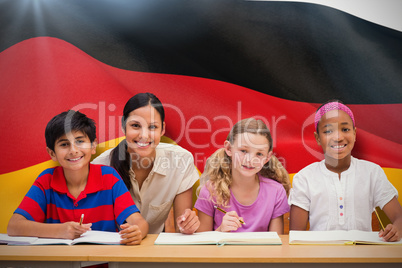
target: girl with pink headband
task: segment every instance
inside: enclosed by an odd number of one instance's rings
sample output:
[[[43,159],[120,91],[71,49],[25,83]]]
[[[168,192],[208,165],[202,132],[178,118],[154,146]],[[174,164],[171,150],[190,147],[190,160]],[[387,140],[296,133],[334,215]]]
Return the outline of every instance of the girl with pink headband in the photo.
[[[290,230],[306,230],[309,222],[311,231],[342,230],[353,230],[372,231],[371,223],[373,210],[378,206],[383,210],[392,222],[379,232],[379,236],[386,241],[399,241],[402,236],[402,208],[397,199],[398,193],[394,186],[389,182],[384,172],[379,165],[355,158],[351,155],[356,139],[356,125],[353,113],[347,106],[338,101],[332,101],[320,106],[315,115],[315,137],[318,144],[322,147],[324,154],[324,160],[309,165],[297,173],[293,179],[293,187],[290,192],[289,201],[290,209]]]

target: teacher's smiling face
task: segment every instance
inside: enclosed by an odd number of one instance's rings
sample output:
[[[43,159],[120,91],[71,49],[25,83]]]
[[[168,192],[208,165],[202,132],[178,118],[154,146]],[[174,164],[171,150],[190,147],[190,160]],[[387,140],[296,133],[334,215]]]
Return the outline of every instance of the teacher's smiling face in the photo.
[[[161,121],[161,117],[159,113],[155,108],[149,105],[134,110],[130,112],[126,122],[125,129],[125,133],[128,146],[128,152],[136,154],[142,158],[145,157],[150,157],[154,158],[156,153],[155,150],[156,146],[159,144],[161,136],[163,136],[165,132],[165,123]]]

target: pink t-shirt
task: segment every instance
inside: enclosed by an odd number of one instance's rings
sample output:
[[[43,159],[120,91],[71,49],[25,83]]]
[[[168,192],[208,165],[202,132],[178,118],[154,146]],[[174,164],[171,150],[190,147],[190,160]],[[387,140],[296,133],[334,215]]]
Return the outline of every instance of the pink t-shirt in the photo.
[[[260,184],[260,188],[258,196],[256,200],[253,204],[247,206],[243,205],[236,200],[232,192],[228,207],[222,208],[227,211],[236,211],[238,215],[244,219],[245,224],[236,231],[239,232],[247,232],[268,231],[268,227],[271,220],[284,214],[289,211],[289,205],[288,205],[286,192],[283,185],[271,179],[265,178],[259,175]],[[194,207],[198,210],[214,218],[214,231],[221,225],[224,215],[225,214],[214,208],[215,197],[211,200],[209,191],[204,184],[201,190]]]

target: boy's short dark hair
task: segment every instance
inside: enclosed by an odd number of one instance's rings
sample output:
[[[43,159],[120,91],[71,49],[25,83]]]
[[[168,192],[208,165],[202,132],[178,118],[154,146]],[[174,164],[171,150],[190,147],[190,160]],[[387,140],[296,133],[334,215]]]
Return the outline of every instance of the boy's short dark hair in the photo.
[[[47,125],[45,131],[46,146],[54,152],[55,143],[59,138],[68,133],[72,131],[80,131],[87,135],[92,144],[96,138],[96,128],[94,120],[90,119],[84,114],[78,111],[68,110],[57,115],[50,120]]]

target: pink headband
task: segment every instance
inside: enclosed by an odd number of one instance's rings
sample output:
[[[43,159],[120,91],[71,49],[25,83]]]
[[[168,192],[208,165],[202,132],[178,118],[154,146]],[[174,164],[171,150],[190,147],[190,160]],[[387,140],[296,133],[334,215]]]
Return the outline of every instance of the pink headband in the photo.
[[[349,115],[353,122],[354,127],[355,126],[355,122],[353,114],[351,110],[345,105],[341,103],[337,102],[331,102],[324,105],[316,112],[315,117],[315,121],[314,119],[315,124],[315,128],[317,131],[317,127],[319,122],[323,115],[330,111],[335,110],[341,110],[345,112]]]

